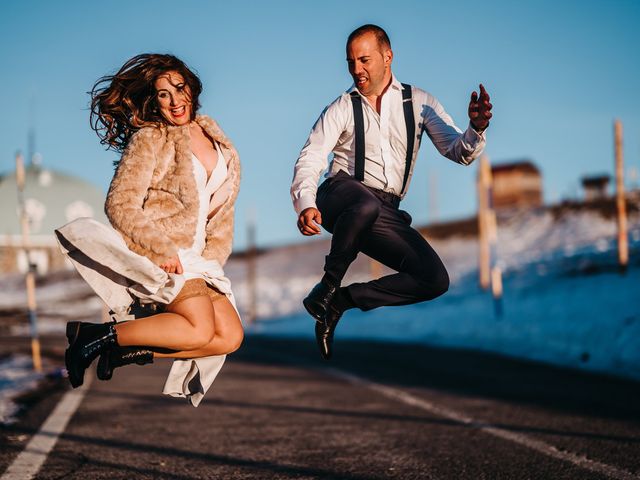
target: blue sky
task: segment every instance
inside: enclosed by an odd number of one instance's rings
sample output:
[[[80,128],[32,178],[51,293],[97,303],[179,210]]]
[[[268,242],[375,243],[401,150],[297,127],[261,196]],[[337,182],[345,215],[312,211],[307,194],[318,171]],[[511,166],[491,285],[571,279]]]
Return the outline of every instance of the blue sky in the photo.
[[[236,248],[245,247],[247,218],[257,217],[258,242],[265,246],[300,241],[289,196],[293,165],[314,121],[325,106],[351,85],[345,62],[344,43],[349,32],[363,23],[377,23],[389,32],[394,52],[394,72],[401,81],[419,86],[437,97],[463,130],[467,124],[466,110],[470,93],[482,81],[493,98],[494,118],[488,133],[487,153],[495,163],[530,157],[543,171],[546,202],[577,195],[581,175],[613,171],[612,122],[619,117],[625,126],[625,164],[640,170],[640,1],[437,2],[427,1],[301,1],[169,2],[159,1],[3,2],[0,8],[0,57],[4,115],[0,119],[0,173],[13,169],[15,150],[26,151],[31,101],[34,105],[37,146],[45,165],[89,180],[106,191],[113,172],[114,153],[104,151],[88,124],[88,90],[100,76],[114,72],[129,58],[141,52],[170,52],[182,58],[199,74],[204,85],[201,111],[215,117],[238,147],[243,165],[243,179],[237,207]],[[419,224],[432,219],[434,198],[440,220],[471,216],[476,206],[474,183],[476,166],[462,167],[439,156],[425,135],[411,188],[403,205]]]

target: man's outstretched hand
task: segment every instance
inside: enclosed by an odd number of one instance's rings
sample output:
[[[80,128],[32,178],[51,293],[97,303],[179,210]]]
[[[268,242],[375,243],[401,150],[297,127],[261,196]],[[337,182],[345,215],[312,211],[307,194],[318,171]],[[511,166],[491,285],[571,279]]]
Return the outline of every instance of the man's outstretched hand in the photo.
[[[479,97],[476,91],[472,92],[468,110],[468,113],[472,126],[476,131],[481,132],[487,128],[492,115],[491,110],[492,106],[489,95],[482,84],[480,84],[480,93]]]
[[[319,226],[322,222],[320,211],[314,207],[310,207],[302,211],[297,222],[299,231],[306,236],[316,235],[322,233]]]

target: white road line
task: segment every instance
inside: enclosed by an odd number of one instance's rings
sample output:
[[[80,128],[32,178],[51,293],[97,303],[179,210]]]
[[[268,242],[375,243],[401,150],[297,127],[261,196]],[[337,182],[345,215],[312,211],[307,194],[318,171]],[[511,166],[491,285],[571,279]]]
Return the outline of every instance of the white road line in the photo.
[[[66,393],[43,424],[38,432],[34,435],[25,448],[15,459],[2,476],[0,480],[31,480],[38,472],[56,443],[60,435],[65,429],[68,422],[77,409],[85,395],[91,382],[91,376],[87,374],[83,386],[79,388]]]
[[[465,425],[471,426],[491,435],[516,443],[551,457],[568,462],[585,469],[608,476],[610,478],[618,480],[639,480],[640,478],[632,473],[607,464],[602,463],[568,451],[561,451],[552,445],[520,433],[516,433],[506,429],[486,424],[451,409],[437,405],[404,391],[373,382],[353,374],[336,369],[323,367],[319,370],[354,384],[360,385],[377,392],[388,398],[393,399]]]

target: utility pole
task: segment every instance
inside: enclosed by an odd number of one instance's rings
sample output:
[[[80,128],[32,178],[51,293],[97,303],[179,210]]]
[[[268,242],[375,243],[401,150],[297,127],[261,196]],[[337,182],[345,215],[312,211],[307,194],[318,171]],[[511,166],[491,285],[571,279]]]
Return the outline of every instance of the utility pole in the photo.
[[[494,303],[494,309],[496,317],[501,317],[503,313],[503,296],[502,272],[497,260],[497,220],[495,211],[493,207],[492,182],[492,174],[489,159],[485,154],[480,159],[478,181],[479,209],[478,215],[479,227],[479,248],[480,256],[479,260],[480,280],[480,286],[486,290],[490,284]]]
[[[618,257],[621,273],[625,273],[628,265],[629,256],[628,247],[627,220],[624,183],[623,146],[623,130],[621,120],[615,120],[614,125],[615,149],[615,165],[616,187],[617,222],[618,234]]]
[[[480,287],[484,290],[488,290],[490,283],[490,249],[488,231],[489,187],[489,181],[490,169],[488,161],[484,155],[480,160],[477,180],[478,210],[477,214],[478,220],[479,262],[479,281]]]
[[[16,155],[16,180],[18,191],[18,198],[22,236],[22,246],[27,260],[28,268],[26,275],[26,283],[28,310],[28,315],[30,326],[31,341],[33,366],[35,371],[42,372],[41,351],[38,335],[36,307],[35,282],[35,265],[32,261],[30,253],[29,228],[28,216],[26,211],[24,197],[24,191],[26,180],[24,161],[22,155],[18,152]]]

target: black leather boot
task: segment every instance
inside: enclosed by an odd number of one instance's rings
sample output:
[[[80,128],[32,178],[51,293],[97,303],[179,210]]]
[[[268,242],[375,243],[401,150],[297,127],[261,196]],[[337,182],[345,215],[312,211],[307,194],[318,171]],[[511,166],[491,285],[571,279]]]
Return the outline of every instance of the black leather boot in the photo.
[[[303,304],[309,314],[315,318],[317,322],[323,322],[324,317],[328,310],[329,306],[337,292],[337,287],[333,285],[323,278],[318,284],[316,284],[307,297],[303,299]]]
[[[111,380],[114,369],[125,365],[132,364],[143,365],[153,363],[153,352],[145,347],[129,346],[122,347],[115,345],[103,352],[100,356],[97,367],[97,378],[101,380]]]
[[[65,353],[65,363],[70,382],[73,388],[77,388],[83,384],[84,373],[94,359],[109,347],[117,344],[117,335],[114,323],[97,324],[82,322],[67,322],[66,335],[68,339],[69,345]]]
[[[320,351],[321,355],[324,360],[329,360],[332,355],[332,348],[334,333],[337,325],[344,312],[343,310],[338,308],[334,305],[330,304],[325,315],[323,321],[316,322],[315,329],[315,335],[318,347]]]

